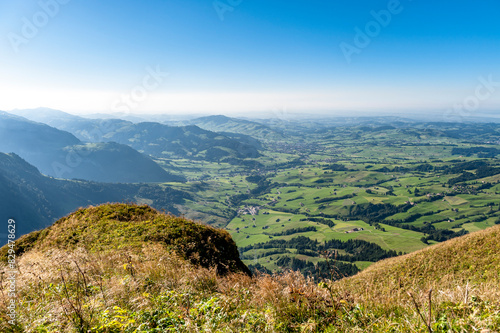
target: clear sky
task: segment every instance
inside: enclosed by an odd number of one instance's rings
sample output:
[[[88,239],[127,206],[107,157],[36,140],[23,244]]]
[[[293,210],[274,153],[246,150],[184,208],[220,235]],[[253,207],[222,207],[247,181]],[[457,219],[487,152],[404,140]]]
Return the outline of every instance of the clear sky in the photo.
[[[500,77],[500,2],[496,0],[471,1],[379,0],[286,0],[149,0],[145,1],[113,0],[0,0],[0,109],[50,107],[69,112],[193,113],[272,112],[280,110],[350,114],[354,111],[375,112],[444,111],[465,103],[469,111],[500,110]]]

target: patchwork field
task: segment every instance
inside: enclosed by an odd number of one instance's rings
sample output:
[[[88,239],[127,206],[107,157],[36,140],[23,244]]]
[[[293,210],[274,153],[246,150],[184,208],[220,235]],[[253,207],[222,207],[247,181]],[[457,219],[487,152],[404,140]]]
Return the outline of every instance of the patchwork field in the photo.
[[[488,136],[474,136],[477,143],[472,144],[469,137],[462,138],[447,136],[434,129],[388,127],[375,133],[373,129],[346,126],[335,128],[321,134],[310,133],[300,136],[290,136],[287,142],[264,141],[262,155],[258,160],[259,166],[250,169],[238,164],[199,162],[188,160],[174,160],[164,167],[171,172],[183,173],[189,181],[184,184],[172,185],[191,193],[193,197],[183,209],[187,217],[193,217],[223,227],[230,232],[237,244],[246,263],[260,269],[276,270],[301,267],[328,261],[353,265],[362,270],[380,258],[415,251],[444,240],[493,226],[500,221],[500,167],[496,156],[484,157],[480,153],[499,146],[490,143],[486,149],[480,140]],[[364,252],[351,249],[351,240],[366,241],[355,246],[373,247]],[[331,243],[335,239],[342,243]]]

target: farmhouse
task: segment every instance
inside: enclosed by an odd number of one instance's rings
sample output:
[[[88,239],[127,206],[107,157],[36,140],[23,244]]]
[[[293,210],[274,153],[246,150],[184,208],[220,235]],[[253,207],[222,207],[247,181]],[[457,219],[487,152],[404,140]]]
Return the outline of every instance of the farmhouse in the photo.
[[[350,233],[362,231],[365,229],[363,228],[355,228],[353,229],[352,229],[348,231],[344,232],[346,233]]]

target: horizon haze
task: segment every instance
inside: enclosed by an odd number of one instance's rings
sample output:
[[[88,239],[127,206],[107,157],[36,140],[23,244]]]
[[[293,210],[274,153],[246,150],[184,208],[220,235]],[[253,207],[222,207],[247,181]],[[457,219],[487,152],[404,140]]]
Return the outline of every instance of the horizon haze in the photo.
[[[2,51],[0,59],[4,65],[0,70],[1,110],[47,107],[80,114],[126,112],[136,114],[236,114],[273,113],[276,109],[293,113],[336,114],[385,114],[432,113],[445,117],[497,112],[500,105],[500,71],[496,61],[500,49],[497,32],[500,25],[496,15],[500,6],[496,1],[485,1],[471,6],[469,1],[455,1],[453,5],[404,0],[360,1],[346,3],[298,2],[230,1],[151,1],[146,4],[115,0],[104,3],[95,1],[43,0],[0,4],[0,18],[4,24],[0,29]]]

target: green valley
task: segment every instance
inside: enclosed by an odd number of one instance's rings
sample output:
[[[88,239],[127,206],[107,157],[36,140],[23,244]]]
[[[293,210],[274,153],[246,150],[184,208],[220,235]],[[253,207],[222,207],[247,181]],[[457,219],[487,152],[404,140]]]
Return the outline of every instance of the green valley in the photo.
[[[289,123],[289,131],[296,131],[302,135],[289,135],[286,141],[263,141],[262,157],[256,160],[262,165],[255,169],[223,163],[205,162],[194,164],[190,161],[170,160],[169,172],[180,172],[190,180],[186,184],[170,184],[192,194],[193,199],[187,201],[184,213],[189,217],[201,219],[224,228],[230,232],[240,249],[242,257],[249,266],[267,270],[279,270],[291,267],[283,264],[283,257],[301,260],[294,267],[325,261],[337,255],[339,263],[352,263],[362,270],[379,258],[361,261],[355,252],[324,245],[328,241],[362,240],[376,245],[389,256],[412,252],[442,241],[492,226],[500,221],[500,165],[496,157],[500,132],[500,126],[493,124],[466,124],[407,122],[391,122],[385,124],[382,118],[379,125],[358,125],[332,124],[306,131]],[[302,237],[318,242],[318,246],[290,246],[290,241]],[[276,241],[288,242],[283,245]]]

